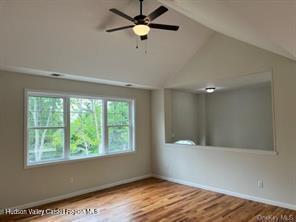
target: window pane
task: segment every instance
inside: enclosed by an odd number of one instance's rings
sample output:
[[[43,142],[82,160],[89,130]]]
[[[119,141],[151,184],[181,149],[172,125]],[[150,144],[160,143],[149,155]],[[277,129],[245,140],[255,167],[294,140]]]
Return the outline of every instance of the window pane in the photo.
[[[29,96],[28,103],[28,126],[29,128],[38,127],[62,127],[64,126],[63,105],[63,99],[61,98],[45,97]]]
[[[80,157],[92,155],[96,155],[102,152],[102,100],[89,99],[75,98],[71,98],[70,101],[70,153],[71,157]]]
[[[124,125],[128,125],[129,123],[129,103],[124,101],[108,101],[107,103],[108,117],[107,115],[108,122],[107,120],[108,126]]]
[[[130,149],[129,144],[129,127],[125,126],[121,127],[108,127],[108,151],[111,152],[116,152],[128,150]]]
[[[28,162],[30,163],[39,162],[58,159],[63,158],[64,154],[63,152],[64,148],[64,129],[30,129],[28,133],[29,133],[28,144],[29,145],[28,150]]]

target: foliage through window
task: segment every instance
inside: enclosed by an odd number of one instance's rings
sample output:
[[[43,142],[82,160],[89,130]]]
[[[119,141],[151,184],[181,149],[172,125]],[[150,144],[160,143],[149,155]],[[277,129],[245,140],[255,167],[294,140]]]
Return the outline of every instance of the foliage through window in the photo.
[[[130,138],[129,131],[130,133],[129,114],[129,105],[127,102],[121,101],[108,101],[107,104],[107,116],[108,138],[108,145],[110,152],[115,152],[121,150],[128,150]]]
[[[70,127],[70,156],[77,157],[83,156],[96,155],[102,152],[102,119],[102,100],[88,99],[74,98],[70,98],[70,112],[71,116]]]
[[[26,101],[26,165],[32,165],[45,163],[100,156],[116,153],[134,151],[134,142],[133,101],[120,99],[117,100],[105,98],[92,98],[45,93],[33,92],[27,92]]]
[[[47,97],[30,96],[28,103],[28,149],[28,162],[37,162],[46,161],[54,159],[60,159],[64,157],[64,136],[65,132],[64,121],[64,112],[63,108],[64,102],[63,98]]]

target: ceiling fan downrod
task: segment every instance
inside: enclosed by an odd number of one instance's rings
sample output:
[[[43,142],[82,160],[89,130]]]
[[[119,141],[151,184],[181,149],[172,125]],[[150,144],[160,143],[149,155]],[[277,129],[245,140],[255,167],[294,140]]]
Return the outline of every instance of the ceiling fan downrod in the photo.
[[[143,15],[143,1],[145,0],[139,0],[140,2],[140,15]]]

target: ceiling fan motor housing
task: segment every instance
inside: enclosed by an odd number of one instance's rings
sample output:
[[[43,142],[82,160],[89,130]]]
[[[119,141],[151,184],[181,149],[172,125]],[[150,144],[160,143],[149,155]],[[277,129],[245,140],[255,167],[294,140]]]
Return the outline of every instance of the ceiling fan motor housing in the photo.
[[[135,17],[134,16],[135,24],[138,25],[143,24],[144,25],[148,25],[149,23],[149,18],[147,16],[143,15],[139,15]]]

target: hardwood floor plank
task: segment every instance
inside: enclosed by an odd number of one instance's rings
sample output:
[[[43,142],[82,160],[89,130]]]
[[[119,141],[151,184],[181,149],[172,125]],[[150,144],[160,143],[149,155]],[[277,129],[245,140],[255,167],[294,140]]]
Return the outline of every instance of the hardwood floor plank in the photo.
[[[279,218],[283,216],[289,217],[293,216],[296,222],[296,212],[291,210],[281,208],[238,198],[174,183],[154,178],[151,178],[123,185],[112,188],[79,196],[33,208],[34,209],[98,209],[100,214],[66,215],[0,215],[0,221],[36,221],[40,222],[59,221],[75,221],[80,222],[85,221],[90,222],[94,221],[111,222],[135,221],[139,222],[144,221],[156,221],[169,222],[173,221],[224,222],[237,222],[241,221],[246,222],[259,222],[258,218],[270,217]]]

